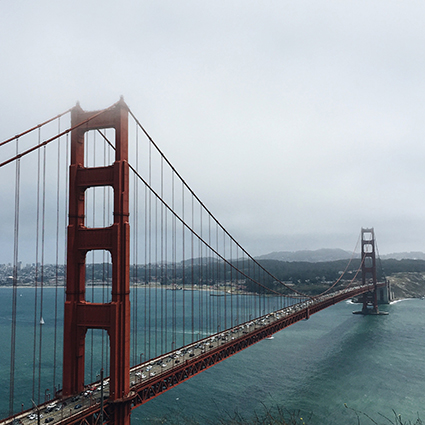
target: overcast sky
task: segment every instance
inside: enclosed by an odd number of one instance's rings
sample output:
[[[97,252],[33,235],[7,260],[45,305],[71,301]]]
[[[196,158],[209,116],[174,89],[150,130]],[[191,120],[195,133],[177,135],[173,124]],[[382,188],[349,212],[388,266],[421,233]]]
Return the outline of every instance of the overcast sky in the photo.
[[[425,5],[424,1],[326,0],[258,1],[92,0],[0,0],[0,142],[75,105],[77,99],[85,110],[101,109],[115,103],[121,96],[195,192],[234,237],[254,256],[273,251],[328,248],[354,249],[361,227],[374,227],[380,254],[402,251],[425,251],[425,148],[424,144],[425,52]]]

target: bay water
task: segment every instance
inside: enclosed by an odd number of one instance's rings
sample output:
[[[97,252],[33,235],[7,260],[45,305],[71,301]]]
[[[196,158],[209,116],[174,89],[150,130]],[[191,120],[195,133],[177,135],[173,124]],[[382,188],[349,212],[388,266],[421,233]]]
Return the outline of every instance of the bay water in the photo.
[[[255,412],[260,415],[267,409],[272,409],[278,406],[293,412],[298,411],[306,424],[325,425],[358,424],[372,424],[365,414],[378,423],[390,423],[384,417],[394,420],[394,412],[405,420],[415,421],[418,416],[425,420],[425,301],[416,299],[400,301],[380,308],[389,312],[388,316],[371,316],[353,315],[351,311],[358,310],[361,306],[342,302],[275,334],[274,339],[262,341],[135,410],[132,417],[132,423],[145,424],[159,422],[167,411],[170,417],[177,416],[196,419],[201,423],[214,423],[217,418],[225,418],[237,411],[247,419],[252,418]]]
[[[192,378],[133,411],[131,422],[139,425],[161,423],[166,419],[185,422],[193,420],[199,423],[218,423],[220,419],[231,416],[236,412],[249,420],[257,412],[260,416],[265,409],[279,406],[291,412],[298,411],[305,423],[315,425],[358,424],[358,415],[362,424],[374,423],[364,413],[378,423],[390,423],[383,417],[394,418],[393,410],[405,420],[415,421],[418,416],[425,420],[425,300],[415,299],[399,301],[380,308],[389,312],[388,316],[364,316],[351,314],[361,306],[345,302],[333,306],[279,332],[270,340],[264,340]],[[34,370],[31,361],[41,350],[50,350],[54,340],[52,305],[55,294],[55,288],[45,288],[46,303],[51,306],[46,311],[43,346],[34,353],[32,347],[34,312],[29,305],[25,308],[25,297],[31,302],[31,288],[18,289],[18,300],[21,306],[17,316],[15,383],[16,404],[24,403],[24,408],[29,408],[33,375],[42,374],[41,395],[52,386],[53,359],[46,355],[38,370]],[[10,328],[11,321],[10,288],[0,288],[0,417],[8,416],[9,400]],[[55,361],[56,369],[54,381],[60,383],[61,348]],[[63,313],[63,294],[59,294],[57,306],[59,322]],[[55,338],[62,344],[62,334],[60,329]],[[98,358],[92,369],[98,370]],[[44,370],[49,371],[48,377],[44,378]]]

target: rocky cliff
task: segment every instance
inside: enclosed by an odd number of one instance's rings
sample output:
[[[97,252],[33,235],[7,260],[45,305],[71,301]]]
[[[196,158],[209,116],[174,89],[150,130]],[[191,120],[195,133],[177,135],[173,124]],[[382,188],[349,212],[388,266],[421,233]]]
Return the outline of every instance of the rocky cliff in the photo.
[[[391,285],[391,289],[396,299],[409,298],[420,298],[425,296],[425,273],[417,272],[405,272],[401,273],[395,273],[389,276],[388,277]]]

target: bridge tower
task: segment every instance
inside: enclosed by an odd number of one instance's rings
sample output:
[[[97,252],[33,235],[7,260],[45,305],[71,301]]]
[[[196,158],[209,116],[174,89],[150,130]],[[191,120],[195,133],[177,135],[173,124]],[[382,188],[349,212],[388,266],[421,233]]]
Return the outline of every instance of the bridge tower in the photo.
[[[376,264],[375,243],[374,228],[361,228],[362,257],[362,284],[365,285],[371,283],[374,285],[374,290],[363,294],[363,301],[362,314],[379,314],[377,295],[377,281]]]
[[[66,296],[64,318],[63,397],[79,393],[84,389],[85,338],[88,329],[103,329],[107,331],[110,342],[110,389],[109,400],[113,407],[113,422],[117,425],[130,425],[130,404],[128,397],[130,390],[130,320],[129,277],[129,180],[128,153],[128,109],[122,98],[117,104],[103,112],[99,111],[87,112],[82,110],[78,104],[72,109],[71,118],[71,153],[69,195],[69,211]],[[85,287],[86,253],[92,250],[106,250],[110,252],[112,260],[112,298],[110,303],[90,303],[85,300]],[[85,192],[88,188],[96,186],[109,186],[113,188],[114,209],[112,226],[103,228],[88,228],[85,224]],[[110,166],[84,167],[84,132],[105,128],[115,128],[115,160]]]

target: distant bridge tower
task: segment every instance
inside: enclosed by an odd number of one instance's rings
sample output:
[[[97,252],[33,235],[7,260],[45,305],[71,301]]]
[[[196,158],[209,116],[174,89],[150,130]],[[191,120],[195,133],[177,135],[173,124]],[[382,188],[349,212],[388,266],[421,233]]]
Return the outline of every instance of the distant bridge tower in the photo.
[[[362,302],[363,302],[362,314],[389,314],[386,312],[380,312],[377,304],[388,304],[391,300],[391,290],[389,281],[387,280],[384,286],[381,282],[377,287],[376,255],[375,252],[375,242],[374,229],[362,228],[361,232],[362,234],[362,283],[363,285],[373,283],[374,287],[373,291],[363,294]]]
[[[73,129],[71,135],[71,154],[69,196],[69,211],[66,297],[64,317],[63,386],[62,395],[67,396],[80,393],[84,388],[85,340],[87,329],[103,329],[107,331],[110,341],[110,384],[109,399],[113,407],[112,420],[115,425],[130,425],[130,417],[131,409],[129,397],[130,389],[130,313],[129,286],[129,183],[128,150],[128,108],[122,99],[115,105],[106,111],[85,112],[78,105],[72,109],[71,122]],[[106,250],[110,252],[112,260],[112,298],[110,303],[92,303],[86,301],[85,275],[86,267],[86,253],[92,250]],[[110,166],[92,167],[84,167],[84,132],[106,128],[115,128],[115,160]],[[85,196],[87,188],[109,186],[113,188],[114,209],[113,214],[114,220],[112,226],[101,228],[87,228],[85,222]]]
[[[363,305],[362,310],[363,314],[379,314],[377,295],[377,279],[376,266],[375,243],[374,228],[361,228],[362,246],[362,252],[361,256],[362,260],[362,285],[373,283],[374,287],[374,291],[363,294]]]

